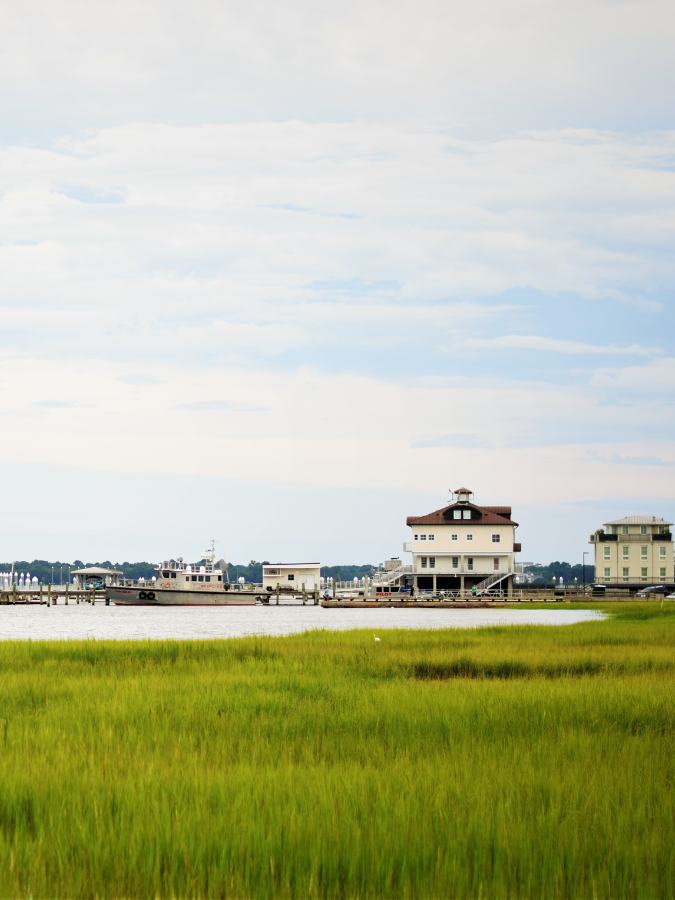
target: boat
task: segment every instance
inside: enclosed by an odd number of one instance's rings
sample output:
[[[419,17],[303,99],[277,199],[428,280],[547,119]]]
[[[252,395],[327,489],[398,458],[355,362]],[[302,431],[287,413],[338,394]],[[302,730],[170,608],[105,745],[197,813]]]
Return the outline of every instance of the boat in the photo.
[[[211,547],[197,564],[185,564],[181,557],[163,562],[155,567],[156,575],[151,581],[140,579],[136,581],[120,579],[118,584],[106,586],[106,602],[117,605],[170,606],[228,606],[254,605],[258,597],[252,585],[230,584],[228,580],[227,567],[223,560],[215,563],[215,545],[213,541]]]

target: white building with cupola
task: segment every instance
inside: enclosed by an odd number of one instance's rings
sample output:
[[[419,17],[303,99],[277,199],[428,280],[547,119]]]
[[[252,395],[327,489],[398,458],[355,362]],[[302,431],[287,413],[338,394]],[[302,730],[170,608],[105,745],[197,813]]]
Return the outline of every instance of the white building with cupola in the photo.
[[[519,524],[511,519],[512,511],[510,506],[483,506],[474,502],[474,493],[465,487],[452,492],[452,502],[443,508],[422,516],[409,516],[406,523],[411,529],[411,540],[405,547],[413,554],[412,575],[416,590],[463,590],[475,588],[479,590],[499,590],[511,595],[515,570],[515,554],[521,551],[521,545],[515,542],[515,531]]]

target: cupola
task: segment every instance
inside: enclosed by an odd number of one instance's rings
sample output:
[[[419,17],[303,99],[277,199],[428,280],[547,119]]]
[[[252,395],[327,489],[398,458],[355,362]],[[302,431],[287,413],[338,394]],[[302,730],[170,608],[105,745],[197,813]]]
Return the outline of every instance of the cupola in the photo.
[[[452,492],[454,502],[459,503],[468,503],[472,502],[474,497],[473,492],[466,488],[462,487]]]

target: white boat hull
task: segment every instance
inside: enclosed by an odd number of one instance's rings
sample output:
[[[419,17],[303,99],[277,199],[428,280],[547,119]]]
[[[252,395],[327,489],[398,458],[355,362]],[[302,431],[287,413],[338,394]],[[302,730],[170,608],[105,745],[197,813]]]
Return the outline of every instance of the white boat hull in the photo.
[[[173,606],[228,606],[255,605],[258,596],[252,592],[215,590],[194,590],[166,589],[151,587],[144,588],[136,587],[108,586],[106,590],[106,600],[116,605]]]

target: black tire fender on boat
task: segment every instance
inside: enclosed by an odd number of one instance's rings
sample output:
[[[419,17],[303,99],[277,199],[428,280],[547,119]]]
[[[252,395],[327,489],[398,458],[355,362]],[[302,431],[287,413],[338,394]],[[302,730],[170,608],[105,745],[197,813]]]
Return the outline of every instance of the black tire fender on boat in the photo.
[[[139,599],[141,599],[142,600],[147,598],[147,595],[145,591],[141,590],[139,593]]]
[[[156,598],[155,593],[151,591],[149,593],[148,591],[146,596],[148,600],[155,600]]]

